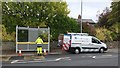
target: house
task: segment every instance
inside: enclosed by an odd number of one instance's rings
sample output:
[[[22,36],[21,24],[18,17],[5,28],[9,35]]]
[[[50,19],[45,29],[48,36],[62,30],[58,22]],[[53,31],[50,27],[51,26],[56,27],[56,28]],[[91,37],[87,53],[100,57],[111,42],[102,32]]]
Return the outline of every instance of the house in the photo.
[[[86,32],[90,33],[91,35],[94,35],[95,32],[95,26],[94,25],[97,24],[92,19],[82,19],[82,26],[84,30],[87,30],[87,31],[85,31]],[[78,19],[75,20],[80,24],[81,24],[81,16],[80,15],[78,15]],[[83,32],[84,32],[84,31]]]
[[[93,24],[97,24],[91,19],[82,19],[82,23],[85,23],[89,25],[90,24],[95,25]],[[79,23],[81,22],[81,17],[82,16],[78,15],[78,19],[75,20]]]

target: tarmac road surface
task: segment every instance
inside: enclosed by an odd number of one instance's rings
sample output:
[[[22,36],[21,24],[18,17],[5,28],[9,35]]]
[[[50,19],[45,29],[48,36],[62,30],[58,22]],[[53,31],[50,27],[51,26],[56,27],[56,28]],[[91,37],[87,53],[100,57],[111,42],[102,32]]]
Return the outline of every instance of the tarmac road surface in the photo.
[[[32,60],[27,61],[21,60],[22,61],[16,60],[5,62],[2,63],[3,66],[118,66],[118,50],[116,49],[109,49],[108,52],[102,53],[89,53],[73,54],[69,54],[55,55],[51,55],[45,56],[45,58],[46,59],[42,60],[37,59],[33,61],[34,60]]]

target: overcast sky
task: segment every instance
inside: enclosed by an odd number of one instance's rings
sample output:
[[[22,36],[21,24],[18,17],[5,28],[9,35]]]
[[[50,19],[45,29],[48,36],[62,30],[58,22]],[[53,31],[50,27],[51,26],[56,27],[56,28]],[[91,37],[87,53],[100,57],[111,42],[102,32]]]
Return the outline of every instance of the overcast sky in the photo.
[[[106,7],[110,7],[111,3],[111,0],[82,0],[83,2],[82,1],[83,5],[82,15],[83,19],[94,19],[92,20],[96,22],[97,18],[96,16],[97,14],[102,12]],[[70,12],[69,16],[74,18],[78,18],[78,15],[81,14],[81,0],[66,0],[66,1],[68,5],[68,9],[69,7]]]

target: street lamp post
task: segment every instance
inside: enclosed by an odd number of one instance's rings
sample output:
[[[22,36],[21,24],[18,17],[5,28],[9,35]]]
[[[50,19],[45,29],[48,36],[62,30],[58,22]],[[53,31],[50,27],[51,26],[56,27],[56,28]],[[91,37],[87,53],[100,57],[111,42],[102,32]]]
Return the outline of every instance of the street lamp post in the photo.
[[[81,1],[81,34],[82,32],[82,0]]]

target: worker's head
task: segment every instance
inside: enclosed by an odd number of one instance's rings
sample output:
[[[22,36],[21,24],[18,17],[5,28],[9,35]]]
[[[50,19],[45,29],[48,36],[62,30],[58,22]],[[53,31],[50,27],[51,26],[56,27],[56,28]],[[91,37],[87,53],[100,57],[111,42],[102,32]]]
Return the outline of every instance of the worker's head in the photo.
[[[39,35],[38,38],[43,38],[43,35]]]
[[[40,38],[42,37],[37,37]]]

